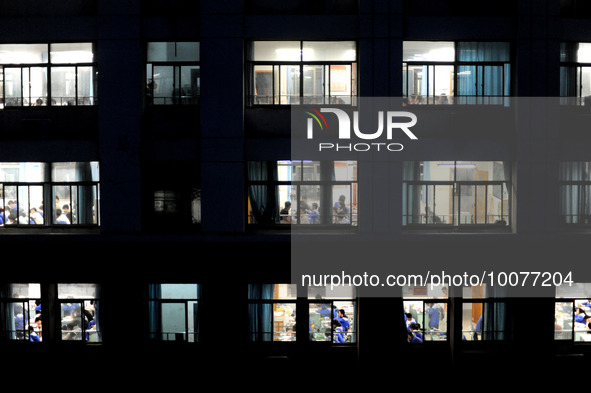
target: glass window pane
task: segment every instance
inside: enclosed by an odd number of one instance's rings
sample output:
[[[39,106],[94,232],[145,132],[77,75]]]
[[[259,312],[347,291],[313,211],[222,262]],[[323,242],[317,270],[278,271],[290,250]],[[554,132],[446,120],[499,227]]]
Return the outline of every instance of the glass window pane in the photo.
[[[330,72],[328,80],[329,82],[330,90],[325,94],[331,97],[330,104],[346,104],[350,103],[350,98],[354,93],[353,80],[352,75],[353,67],[350,65],[331,65],[326,67],[326,70]],[[328,89],[328,83],[327,85],[327,91]]]
[[[279,95],[279,104],[298,104],[300,101],[300,66],[280,65],[279,69],[277,85],[275,90]]]
[[[403,61],[455,61],[455,51],[453,42],[406,41],[405,41],[403,43]]]
[[[8,293],[0,293],[1,297],[5,297],[14,299],[25,298],[41,298],[40,289],[40,284],[28,283],[20,283],[18,284],[10,284],[9,286]]]
[[[51,63],[71,64],[82,63],[89,63],[93,61],[93,56],[92,43],[62,43],[58,44],[51,44],[50,49]]]
[[[317,224],[321,223],[320,210],[320,203],[322,199],[321,190],[322,190],[320,186],[300,186],[300,193],[301,197],[300,204],[300,223],[305,224]]]
[[[296,341],[296,334],[295,327],[296,321],[295,317],[296,313],[296,303],[273,303],[273,341]]]
[[[351,299],[355,297],[355,286],[344,286],[324,287],[308,287],[308,299]]]
[[[184,341],[186,338],[186,327],[185,329],[186,320],[185,303],[163,303],[161,306],[161,319],[162,327],[161,325],[162,338],[163,340],[172,341]]]
[[[47,67],[30,67],[30,94],[29,98],[32,105],[37,106],[44,106],[48,105],[47,98],[48,94]]]
[[[332,332],[331,321],[335,318],[336,314],[332,308],[332,303],[311,303],[309,307],[309,323],[310,341],[330,341],[332,337]]]
[[[428,285],[426,286],[406,286],[402,287],[403,298],[423,298],[425,297],[439,299],[448,299],[448,288],[446,287],[434,286]]]
[[[200,42],[148,42],[147,59],[150,62],[162,62],[185,61],[200,61],[199,53],[200,47]]]
[[[482,320],[483,316],[483,303],[463,303],[462,324],[462,339],[468,341],[475,341],[482,340],[483,322]]]
[[[351,185],[337,185],[332,187],[333,215],[333,223],[338,224],[351,224],[354,220],[354,208],[356,209],[355,200],[352,201],[353,191]]]
[[[573,302],[555,302],[555,339],[563,340],[571,340],[573,337]]]
[[[81,303],[61,303],[61,311],[62,316],[61,323],[61,328],[62,340],[83,340],[83,328],[81,308]]]
[[[5,66],[4,71],[5,102],[5,106],[22,106],[22,73],[20,68],[6,68]]]
[[[337,41],[317,42],[305,41],[303,44],[302,56],[304,61],[356,61],[356,43],[353,41]]]
[[[339,322],[333,330],[333,342],[342,343],[351,343],[356,342],[356,332],[355,325],[356,317],[355,303],[352,301],[335,301],[334,305],[337,311],[337,321]]]
[[[98,284],[88,284],[62,283],[58,283],[58,299],[65,299],[69,298],[76,299],[98,299]]]
[[[93,67],[78,67],[78,78],[77,82],[78,94],[78,105],[90,105],[94,104],[95,90],[95,78],[94,71]]]
[[[153,94],[154,100],[154,104],[173,104],[173,89],[178,85],[177,80],[175,80],[174,66],[154,66],[154,77],[153,75],[154,87]]]
[[[76,91],[76,67],[51,67],[51,92],[52,98],[57,106],[64,105],[71,106],[75,105]]]
[[[254,104],[273,104],[274,101],[273,96],[274,95],[273,84],[274,79],[273,74],[273,66],[267,65],[255,65],[254,68],[254,79],[253,83],[254,89]]]
[[[301,50],[299,41],[255,41],[253,44],[253,61],[301,61]]]
[[[419,300],[405,300],[403,303],[404,313],[403,317],[405,324],[407,328],[413,323],[419,324],[421,330],[424,328],[424,309],[423,301]]]
[[[437,303],[425,302],[424,316],[425,340],[447,340],[447,304],[443,303]]]
[[[94,182],[99,181],[99,166],[98,162],[57,162],[52,164],[52,181],[57,182],[88,182],[92,181]]]
[[[304,75],[304,84],[303,88],[304,102],[308,104],[324,104],[325,88],[329,87],[327,79],[325,81],[324,65],[304,65],[303,69]]]
[[[0,64],[23,64],[48,63],[48,44],[0,44]]]
[[[357,161],[334,161],[334,180],[341,181],[357,181]]]
[[[199,299],[198,288],[198,284],[160,284],[160,289],[161,293],[159,298],[164,299]]]
[[[181,66],[181,79],[180,84],[182,87],[182,95],[181,100],[183,104],[194,104],[198,103],[198,99],[200,92],[200,66]]]

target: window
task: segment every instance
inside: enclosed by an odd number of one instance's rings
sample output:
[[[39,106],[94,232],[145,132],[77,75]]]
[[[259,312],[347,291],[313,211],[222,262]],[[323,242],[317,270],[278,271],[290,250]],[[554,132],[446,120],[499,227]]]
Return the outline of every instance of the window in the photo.
[[[147,200],[147,217],[145,221],[151,230],[170,230],[189,231],[198,229],[201,222],[201,195],[199,169],[199,165],[191,162],[163,163],[159,162],[149,166],[145,173],[145,181],[148,186],[146,194],[149,196]]]
[[[567,340],[579,342],[587,342],[591,341],[591,284],[587,283],[576,283],[572,285],[566,285],[556,286],[555,317],[555,340]]]
[[[100,292],[100,287],[96,284],[78,284],[67,283],[63,284],[58,284],[57,289],[61,313],[61,341],[67,341],[90,342],[102,342],[102,332],[100,326],[99,298]]]
[[[591,105],[589,101],[591,94],[591,43],[561,42],[560,65],[560,89],[561,103],[573,105]]]
[[[198,342],[199,330],[199,311],[200,289],[199,284],[153,284],[149,286],[149,296],[150,338],[155,340],[168,341],[181,341],[193,343]]]
[[[253,224],[273,225],[278,224],[314,224],[358,226],[358,196],[357,161],[252,161],[248,164],[248,223]]]
[[[15,107],[96,105],[97,101],[96,92],[96,66],[94,62],[93,43],[53,43],[51,44],[0,44],[0,90],[1,108]]]
[[[292,342],[296,341],[296,333],[295,329],[296,319],[296,310],[297,288],[296,284],[250,284],[248,288],[249,314],[249,340],[257,342],[274,342],[283,341]]]
[[[50,226],[54,227],[66,225],[77,226],[97,226],[99,222],[99,170],[97,162],[66,162],[46,163],[30,162],[10,163],[2,162],[0,166],[0,226],[5,229],[19,227],[36,228]],[[55,201],[55,204],[44,204],[48,201]]]
[[[321,342],[329,341],[333,343],[340,344],[355,343],[357,340],[357,312],[354,291],[354,287],[336,287],[332,290],[328,287],[308,287],[308,294],[309,316],[309,329],[310,341]]]
[[[149,42],[147,47],[146,100],[148,104],[161,105],[195,105],[199,103],[200,89],[200,47],[199,42]]]
[[[586,225],[591,223],[591,162],[564,162],[560,164],[560,198],[562,223],[569,225]]]
[[[506,97],[510,97],[510,44],[505,42],[441,42],[419,41],[404,41],[403,46],[403,96],[409,104],[507,104]]]
[[[511,176],[509,163],[500,161],[422,161],[418,162],[403,162],[403,226],[408,228],[427,227],[447,228],[492,226],[496,228],[509,228],[511,208]]]
[[[419,343],[427,341],[446,341],[448,338],[447,334],[448,330],[448,298],[447,287],[411,286],[407,286],[403,288],[403,301],[404,315],[400,317],[403,318],[407,328],[408,340],[411,343]]]
[[[357,50],[355,41],[330,41],[326,42],[304,41],[256,41],[251,44],[248,60],[250,72],[249,101],[250,105],[334,104],[356,105],[357,81],[356,72]]]
[[[505,331],[505,302],[493,301],[488,297],[486,284],[481,286],[465,287],[463,289],[462,324],[462,340],[467,341],[492,340],[503,340]]]
[[[40,284],[6,284],[0,288],[0,320],[4,325],[1,330],[4,337],[11,340],[19,340],[29,342],[41,342],[43,337],[41,315],[41,291]]]

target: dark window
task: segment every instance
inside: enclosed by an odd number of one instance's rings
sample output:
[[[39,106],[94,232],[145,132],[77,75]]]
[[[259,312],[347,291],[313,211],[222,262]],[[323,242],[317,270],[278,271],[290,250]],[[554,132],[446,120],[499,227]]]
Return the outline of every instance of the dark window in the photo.
[[[198,284],[182,284],[168,283],[166,284],[151,284],[149,288],[149,307],[150,339],[165,341],[181,341],[193,343],[199,341],[199,312],[200,288]]]
[[[147,49],[146,100],[148,104],[161,105],[195,105],[199,104],[200,88],[200,63],[199,42],[149,42]]]

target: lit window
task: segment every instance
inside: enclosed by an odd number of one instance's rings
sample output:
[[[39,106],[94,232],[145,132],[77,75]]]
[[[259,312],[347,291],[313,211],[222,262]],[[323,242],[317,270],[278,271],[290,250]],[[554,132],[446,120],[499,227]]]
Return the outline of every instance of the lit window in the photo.
[[[161,105],[195,105],[199,103],[200,89],[200,59],[199,42],[149,42],[147,50],[146,99],[148,104]]]
[[[591,342],[591,284],[587,283],[577,283],[570,285],[562,285],[556,286],[555,317],[555,340],[568,340],[578,342]]]
[[[404,41],[403,46],[403,97],[411,104],[507,104],[506,97],[510,97],[510,45],[505,42],[456,42]]]
[[[509,228],[511,209],[511,168],[508,162],[494,161],[477,161],[473,162],[449,161],[403,162],[403,225],[408,228],[432,227],[447,228],[486,226],[493,228]]]
[[[249,337],[250,341],[274,341],[272,342],[284,341],[291,342],[296,341],[296,333],[295,329],[296,321],[296,310],[297,288],[295,284],[249,284],[248,289],[249,313]]]
[[[96,105],[97,101],[96,92],[96,66],[94,62],[93,43],[60,43],[58,44],[0,44],[0,97],[2,101],[1,108],[12,107]]]
[[[199,328],[199,310],[200,288],[198,284],[151,284],[149,290],[150,338],[163,341],[171,341],[198,342]]]
[[[591,162],[564,162],[560,164],[560,181],[561,211],[562,223],[570,225],[584,225],[591,224]]]
[[[4,323],[3,333],[5,337],[11,340],[19,340],[29,342],[41,342],[43,338],[41,312],[41,291],[40,284],[7,284],[0,287],[0,318]]]
[[[248,224],[270,225],[281,224],[314,224],[358,226],[358,196],[357,161],[270,161],[253,161],[248,163]]]
[[[99,305],[100,289],[98,284],[77,284],[68,283],[66,284],[58,284],[58,297],[61,313],[60,312],[61,324],[61,340],[66,341],[91,342],[102,342],[102,334],[100,322],[100,310]]]
[[[251,46],[248,58],[251,75],[249,91],[249,101],[251,105],[333,104],[355,105],[357,96],[356,67],[357,56],[356,43],[352,41],[326,41],[322,42],[302,41],[254,41]]]
[[[357,312],[354,291],[354,287],[336,287],[332,289],[325,287],[308,287],[308,293],[309,315],[309,329],[310,341],[318,341],[323,342],[328,341],[337,344],[355,343],[357,340]]]
[[[404,315],[400,316],[402,322],[403,319],[407,329],[408,341],[412,343],[421,343],[427,341],[444,341],[448,340],[448,298],[447,287],[411,286],[403,287],[403,301]]]
[[[467,287],[463,288],[462,325],[462,340],[467,341],[492,340],[503,340],[505,331],[505,302],[494,301],[488,297],[486,284],[481,286]]]
[[[591,95],[591,43],[561,42],[560,65],[560,90],[561,102],[564,104],[581,105],[591,105],[590,99]]]
[[[47,163],[25,162],[1,162],[0,167],[0,226],[5,230],[20,228],[62,227],[65,225],[83,227],[99,226],[99,167],[97,162],[63,162]],[[47,204],[48,199],[56,202]]]

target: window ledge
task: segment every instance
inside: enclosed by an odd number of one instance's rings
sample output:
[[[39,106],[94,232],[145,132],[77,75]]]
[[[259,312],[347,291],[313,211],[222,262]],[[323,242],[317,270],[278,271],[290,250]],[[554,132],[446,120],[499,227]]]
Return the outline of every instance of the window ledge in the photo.
[[[488,225],[471,225],[458,227],[454,227],[435,225],[411,226],[403,227],[402,233],[405,234],[513,234],[512,227],[500,227],[494,224]]]

